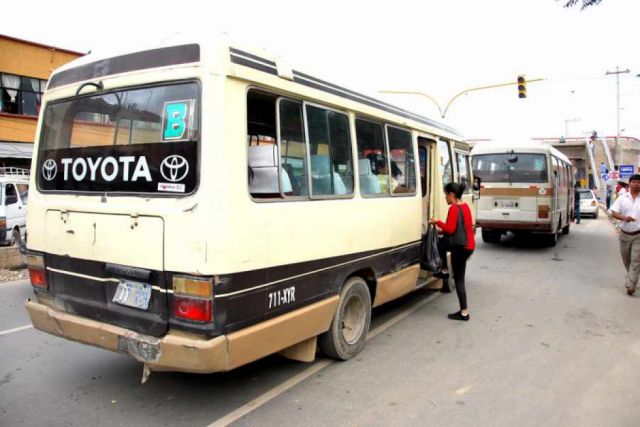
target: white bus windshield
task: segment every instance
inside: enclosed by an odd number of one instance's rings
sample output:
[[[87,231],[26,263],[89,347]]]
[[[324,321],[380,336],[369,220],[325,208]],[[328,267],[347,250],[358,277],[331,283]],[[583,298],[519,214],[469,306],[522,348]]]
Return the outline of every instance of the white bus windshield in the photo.
[[[49,104],[45,111],[38,156],[38,188],[43,191],[188,194],[194,191],[197,181],[199,126],[198,106],[199,88],[197,82],[186,83],[104,92],[79,97]]]
[[[504,154],[488,154],[474,155],[473,160],[473,170],[474,176],[480,177],[483,182],[528,183],[543,183],[548,181],[548,177],[546,157],[544,154],[520,154],[522,153],[510,154],[506,153]]]

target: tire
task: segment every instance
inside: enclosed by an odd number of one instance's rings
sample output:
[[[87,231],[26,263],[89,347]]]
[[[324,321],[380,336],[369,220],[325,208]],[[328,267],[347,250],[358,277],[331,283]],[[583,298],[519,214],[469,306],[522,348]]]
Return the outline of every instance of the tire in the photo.
[[[488,243],[499,243],[501,238],[501,234],[499,231],[485,230],[483,229],[481,233],[483,242]]]
[[[18,228],[14,228],[16,229],[13,229],[10,242],[12,247],[19,247],[21,242],[21,238],[19,229]]]
[[[559,223],[555,231],[551,234],[546,235],[547,241],[548,246],[553,247],[555,247],[558,241],[559,235],[560,225]]]
[[[329,330],[320,336],[318,342],[323,353],[330,357],[340,360],[346,360],[350,359],[359,353],[365,345],[365,340],[369,329],[371,317],[371,297],[366,283],[361,277],[353,277],[347,280],[340,293],[340,300],[332,321]]]

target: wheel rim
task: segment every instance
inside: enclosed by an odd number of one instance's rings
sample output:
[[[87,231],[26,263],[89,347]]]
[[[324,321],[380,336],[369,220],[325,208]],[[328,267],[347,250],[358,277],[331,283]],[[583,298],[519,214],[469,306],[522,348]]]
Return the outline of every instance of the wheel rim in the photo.
[[[355,344],[361,336],[365,325],[365,304],[361,297],[357,295],[352,295],[347,302],[344,309],[342,325],[342,333],[344,340],[349,344]]]

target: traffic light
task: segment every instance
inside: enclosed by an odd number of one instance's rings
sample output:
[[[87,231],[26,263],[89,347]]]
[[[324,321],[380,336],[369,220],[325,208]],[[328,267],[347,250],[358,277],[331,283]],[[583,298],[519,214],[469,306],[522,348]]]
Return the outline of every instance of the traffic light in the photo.
[[[525,98],[527,97],[526,88],[526,80],[524,75],[520,75],[517,77],[518,89],[518,97],[521,98]]]

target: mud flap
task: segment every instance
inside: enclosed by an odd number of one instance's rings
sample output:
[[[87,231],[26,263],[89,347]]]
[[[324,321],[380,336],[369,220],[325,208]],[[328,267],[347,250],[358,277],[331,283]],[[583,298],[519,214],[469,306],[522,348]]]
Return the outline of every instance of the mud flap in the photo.
[[[317,337],[315,336],[313,337],[294,345],[284,349],[279,352],[279,354],[289,359],[297,361],[308,362],[313,362],[315,359],[317,344]]]

